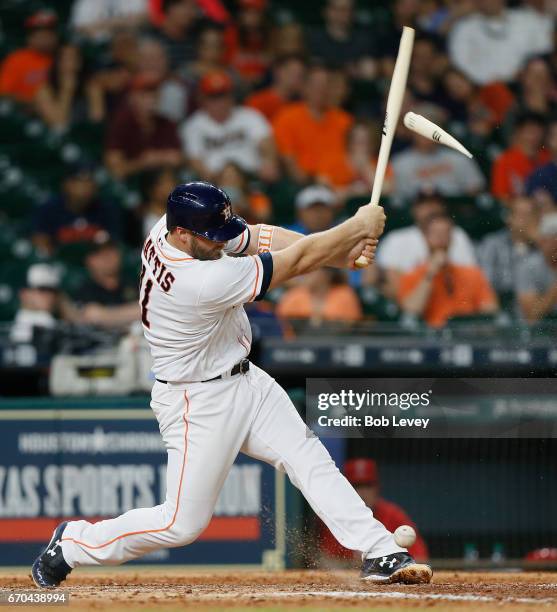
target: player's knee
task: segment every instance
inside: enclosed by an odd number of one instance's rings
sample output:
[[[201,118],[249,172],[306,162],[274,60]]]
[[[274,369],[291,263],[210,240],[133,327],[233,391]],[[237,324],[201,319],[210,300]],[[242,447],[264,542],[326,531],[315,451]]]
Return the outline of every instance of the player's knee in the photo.
[[[184,546],[193,542],[198,538],[208,525],[210,518],[200,517],[196,520],[191,517],[185,517],[181,521],[179,515],[170,529],[168,534],[173,546]]]
[[[199,536],[200,532],[199,530],[191,529],[186,528],[177,526],[170,529],[168,535],[170,542],[173,547],[177,547],[184,546],[193,542]]]

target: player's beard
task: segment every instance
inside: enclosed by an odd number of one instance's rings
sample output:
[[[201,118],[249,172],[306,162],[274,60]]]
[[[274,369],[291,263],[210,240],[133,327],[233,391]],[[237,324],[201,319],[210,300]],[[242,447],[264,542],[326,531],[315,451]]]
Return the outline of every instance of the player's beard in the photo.
[[[223,243],[213,243],[209,241],[204,242],[198,239],[194,239],[191,243],[190,248],[191,252],[190,254],[196,259],[204,261],[209,260],[218,260],[222,255]]]

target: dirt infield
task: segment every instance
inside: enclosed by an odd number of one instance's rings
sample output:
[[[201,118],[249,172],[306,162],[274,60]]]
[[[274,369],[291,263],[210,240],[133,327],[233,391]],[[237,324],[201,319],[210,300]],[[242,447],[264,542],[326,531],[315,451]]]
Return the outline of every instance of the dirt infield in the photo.
[[[163,609],[167,612],[182,609],[222,610],[231,608],[237,612],[255,608],[268,611],[310,609],[334,611],[343,609],[394,610],[413,608],[434,608],[440,611],[464,610],[557,610],[557,573],[523,572],[494,573],[454,572],[435,572],[433,584],[416,586],[396,585],[376,586],[359,581],[354,573],[344,571],[331,573],[319,571],[250,572],[240,571],[202,572],[174,568],[166,570],[134,567],[100,571],[77,570],[69,577],[66,588],[70,595],[70,609],[95,610],[108,608],[112,611],[132,608],[146,610]],[[1,592],[32,589],[31,582],[26,572],[3,570],[0,574]]]

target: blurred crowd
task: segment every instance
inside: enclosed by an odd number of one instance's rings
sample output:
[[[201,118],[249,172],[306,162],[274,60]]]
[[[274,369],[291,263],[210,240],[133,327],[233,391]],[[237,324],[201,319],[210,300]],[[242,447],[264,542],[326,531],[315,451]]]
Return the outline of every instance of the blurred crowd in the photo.
[[[532,324],[557,314],[557,41],[554,26],[557,4],[554,0],[398,0],[376,3],[336,0],[303,3],[250,0],[72,0],[64,20],[56,13],[58,2],[27,14],[21,24],[23,40],[7,50],[0,66],[0,95],[55,135],[77,134],[77,126],[88,125],[98,148],[64,166],[60,182],[17,225],[32,244],[35,256],[21,288],[13,338],[24,338],[33,324],[51,326],[59,320],[113,328],[138,320],[137,289],[130,264],[152,224],[164,213],[167,194],[178,181],[197,178],[214,182],[228,191],[236,211],[252,223],[281,223],[303,233],[326,230],[368,200],[374,177],[386,97],[403,25],[414,26],[416,37],[403,112],[413,110],[444,126],[476,154],[472,160],[399,127],[383,191],[389,222],[374,265],[358,273],[324,269],[297,280],[251,315],[305,320],[315,327],[326,321],[420,321],[437,328],[461,319],[507,317]],[[123,206],[101,188],[103,175],[139,195],[133,206]],[[80,245],[79,267],[87,272],[69,284],[63,276],[76,269],[68,262]],[[5,196],[0,196],[2,223],[11,223]],[[0,154],[10,156],[15,149],[0,147]]]

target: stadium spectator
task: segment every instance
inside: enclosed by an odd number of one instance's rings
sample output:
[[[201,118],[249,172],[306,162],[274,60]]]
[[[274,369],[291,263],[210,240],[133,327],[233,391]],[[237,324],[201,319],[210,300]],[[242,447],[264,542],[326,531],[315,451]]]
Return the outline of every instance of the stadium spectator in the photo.
[[[171,70],[175,70],[193,60],[195,55],[196,38],[195,29],[198,17],[198,8],[196,0],[163,0],[162,9],[162,20],[148,33],[160,41],[166,49],[168,56]]]
[[[410,199],[416,196],[424,186],[448,196],[476,195],[485,187],[485,180],[476,162],[449,148],[441,147],[436,143],[412,131],[412,145],[404,151],[393,156],[392,162],[395,182],[394,195],[401,199]],[[427,117],[438,125],[443,125],[443,114],[435,107],[427,105],[414,111]]]
[[[236,16],[235,25],[227,29],[226,44],[226,63],[235,70],[248,85],[253,85],[262,80],[271,62],[270,43],[271,26],[267,16],[268,5],[267,0],[237,0],[239,11]]]
[[[532,252],[519,263],[517,271],[517,290],[519,303],[523,317],[530,323],[534,323],[544,318],[557,316],[557,213],[550,213],[542,217],[538,230],[538,241],[539,251]]]
[[[97,42],[106,42],[119,29],[124,27],[137,29],[146,22],[148,14],[147,9],[148,0],[74,0],[71,16],[70,25],[81,37]]]
[[[445,216],[436,216],[431,218],[424,229],[424,234],[428,249],[428,258],[426,262],[401,276],[398,291],[399,304],[406,314],[422,318],[431,327],[442,327],[452,318],[466,316],[495,314],[498,309],[497,298],[483,272],[478,266],[463,266],[450,262],[448,254],[452,239],[453,224],[450,218]]]
[[[26,32],[26,44],[24,48],[18,49],[7,55],[0,68],[0,95],[11,97],[20,102],[26,103],[31,102],[42,85],[46,82],[58,43],[58,36],[57,31],[58,19],[55,12],[44,10],[35,13],[27,19],[24,24]]]
[[[361,270],[351,272],[351,285],[355,287],[362,305],[365,318],[375,321],[388,321],[390,322],[398,320],[400,316],[400,309],[397,302],[388,295],[387,278],[384,270],[379,265],[370,265]]]
[[[514,305],[517,272],[520,262],[527,257],[536,241],[540,216],[538,208],[532,199],[522,196],[511,200],[506,218],[506,227],[485,237],[480,244],[478,254],[481,267],[493,288],[499,296],[501,303],[507,305]]]
[[[75,295],[75,302],[72,307],[67,309],[66,316],[70,321],[93,325],[108,328],[118,328],[126,326],[139,319],[139,307],[137,299],[137,283],[126,283],[122,274],[122,257],[119,246],[109,238],[105,232],[100,232],[91,243],[90,249],[85,259],[85,263],[89,277],[78,290]]]
[[[298,55],[287,55],[278,58],[273,65],[272,80],[270,86],[252,93],[245,101],[246,105],[259,111],[270,121],[274,119],[278,112],[287,104],[297,99],[302,92],[305,74],[305,64],[303,58]]]
[[[60,301],[59,287],[60,283],[60,276],[57,268],[48,264],[33,264],[27,272],[26,286],[19,291],[19,306],[10,331],[10,338],[12,342],[30,342],[33,337],[34,329],[39,328],[53,329],[56,325]]]
[[[131,90],[126,101],[115,116],[108,130],[106,146],[105,163],[111,173],[121,180],[143,171],[166,165],[177,167],[182,164],[183,158],[176,124],[161,116],[157,111],[159,87],[159,82],[148,76],[140,74],[133,80]]]
[[[390,18],[386,23],[382,23],[375,31],[376,37],[374,45],[374,54],[379,64],[380,70],[383,75],[389,78],[392,74],[399,47],[403,26],[408,26],[415,27],[419,9],[420,0],[394,0],[390,14]]]
[[[487,119],[487,129],[482,128],[479,134],[484,135],[491,133],[491,126],[493,119],[489,110],[484,107],[478,109],[478,88],[467,76],[455,68],[451,67],[444,72],[442,79],[442,85],[445,95],[445,99],[443,103],[443,107],[452,121],[465,125],[473,134],[478,132],[472,128],[471,122],[472,118],[478,116],[479,109],[483,116],[484,120]]]
[[[385,272],[387,279],[387,294],[393,298],[398,293],[399,278],[402,273],[407,273],[426,261],[428,257],[428,248],[425,236],[425,229],[432,218],[448,213],[442,196],[434,192],[424,191],[413,200],[411,210],[414,225],[389,232],[379,243],[376,260],[378,264]],[[473,244],[465,232],[460,227],[455,226],[452,231],[448,255],[451,263],[466,266],[472,266],[476,264],[476,259]]]
[[[442,82],[445,93],[443,106],[450,116],[451,122],[461,124],[460,128],[464,133],[468,132],[472,135],[485,139],[489,138],[494,128],[503,122],[507,113],[514,103],[514,97],[510,90],[503,83],[496,83],[480,87],[472,83],[469,78],[456,68],[450,67],[443,75]]]
[[[91,79],[100,92],[103,117],[111,117],[119,108],[127,96],[132,81],[138,70],[139,65],[138,61],[139,57],[138,40],[135,34],[129,30],[120,30],[112,37],[107,57],[100,61],[96,71]]]
[[[460,20],[449,33],[448,46],[452,63],[469,77],[474,83],[485,84],[497,81],[509,82],[514,80],[520,70],[531,56],[550,52],[553,46],[551,18],[527,10],[507,8],[507,0],[487,0],[478,4],[478,11]]]
[[[166,50],[160,42],[150,37],[139,41],[138,52],[138,63],[141,68],[141,73],[151,79],[160,83],[157,109],[159,114],[169,120],[178,123],[185,119],[189,106],[189,93],[185,83],[170,72]]]
[[[547,130],[547,146],[551,158],[549,162],[533,171],[526,181],[526,193],[536,198],[545,198],[549,197],[553,205],[557,204],[557,120],[553,119],[550,123]]]
[[[354,77],[371,79],[375,77],[377,68],[373,55],[372,39],[367,32],[356,27],[354,21],[354,0],[327,0],[323,13],[324,25],[310,30],[307,39],[309,52],[312,57],[330,65],[340,65]]]
[[[46,124],[52,129],[58,131],[65,131],[71,124],[85,121],[100,122],[103,118],[103,108],[101,91],[95,80],[89,81],[86,73],[83,59],[79,47],[72,45],[66,45],[59,49],[55,60],[49,72],[49,78],[38,91],[35,98],[35,103],[38,113]]]
[[[260,190],[251,184],[247,175],[236,163],[228,162],[218,176],[217,183],[230,197],[234,211],[245,219],[248,223],[253,224],[265,222],[270,219],[272,212],[271,200]]]
[[[195,59],[190,62],[180,71],[180,75],[193,87],[197,87],[201,78],[207,74],[217,71],[228,71],[231,77],[233,75],[232,71],[229,71],[224,60],[224,34],[222,28],[216,25],[207,25],[199,34],[197,39]]]
[[[200,91],[202,96],[201,109],[194,113],[181,127],[181,132],[183,147],[190,164],[198,176],[205,180],[214,180],[228,162],[236,163],[245,171],[258,176],[265,181],[275,181],[278,176],[278,165],[271,127],[265,118],[256,110],[242,106],[235,106],[232,79],[225,71],[206,74],[200,82]]]
[[[290,319],[307,319],[312,326],[320,326],[324,321],[354,322],[362,319],[363,313],[357,294],[346,282],[344,274],[340,270],[328,269],[320,269],[303,276],[298,284],[285,292],[278,303],[276,312],[279,317]]]
[[[402,525],[410,525],[415,529],[417,536],[416,542],[409,549],[409,553],[418,561],[426,561],[429,557],[427,546],[416,525],[403,508],[393,502],[387,500],[381,496],[379,475],[376,461],[361,457],[345,461],[343,472],[365,503],[373,512],[374,517],[386,526],[388,530],[393,532]],[[328,528],[320,521],[319,540],[319,546],[325,562],[331,558],[352,559],[354,552],[343,547],[332,535]]]
[[[476,7],[476,0],[421,0],[419,4],[418,14],[416,22],[420,29],[429,34],[444,38],[457,21],[475,11]]]
[[[330,167],[337,163],[341,164],[345,154],[347,133],[353,122],[352,116],[339,108],[332,107],[330,103],[330,72],[322,66],[313,66],[308,73],[304,90],[304,100],[286,105],[275,117],[273,125],[278,148],[289,176],[297,182],[304,183],[317,176],[321,167],[325,164]]]
[[[275,27],[271,33],[271,57],[280,57],[290,55],[295,55],[306,56],[306,47],[303,27],[298,23],[294,21]]]
[[[83,242],[91,241],[99,231],[104,230],[112,236],[116,236],[118,232],[118,224],[117,211],[107,202],[102,200],[98,195],[98,189],[92,166],[78,164],[68,168],[62,187],[62,192],[54,197],[37,209],[34,225],[33,242],[38,249],[47,254],[52,254],[57,247]]]
[[[307,187],[298,193],[295,201],[296,211],[296,223],[289,228],[303,234],[308,234],[326,230],[332,227],[334,223],[337,201],[334,193],[328,188],[322,185],[315,184]]]
[[[547,61],[542,58],[537,57],[528,61],[521,73],[518,82],[518,88],[516,106],[516,112],[521,113],[527,112],[536,113],[547,116],[553,113],[557,110],[557,90],[555,80]]]
[[[352,126],[347,135],[347,148],[341,161],[330,159],[325,159],[318,172],[319,180],[335,188],[338,197],[343,200],[369,193],[373,184],[377,162],[377,154],[379,145],[380,131],[379,126],[373,123],[359,121]],[[394,186],[394,180],[392,167],[389,163],[382,189],[382,194],[387,196],[392,193]]]
[[[428,102],[439,106],[443,106],[445,101],[445,96],[442,88],[439,88],[438,84],[440,76],[448,66],[448,60],[446,55],[441,52],[434,38],[421,35],[417,37],[414,44],[411,63],[408,76],[408,87],[414,98],[417,102]]]
[[[156,223],[166,212],[167,199],[169,194],[180,180],[174,168],[170,167],[163,167],[142,174],[140,180],[142,199],[142,204],[139,208],[141,213],[141,222],[140,237],[136,242],[141,245],[145,238]]]
[[[512,135],[510,147],[501,154],[495,161],[492,168],[491,191],[498,199],[505,201],[514,196],[525,194],[525,182],[529,175],[537,168],[545,164],[549,158],[548,152],[542,149],[545,124],[543,116],[530,113],[522,116],[516,120]]]
[[[338,67],[330,69],[330,78],[329,101],[330,106],[334,108],[340,108],[350,112],[348,108],[350,103],[351,89],[351,81],[347,72],[343,69]]]

